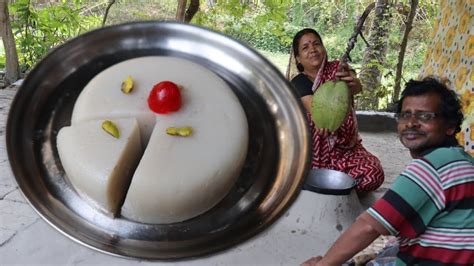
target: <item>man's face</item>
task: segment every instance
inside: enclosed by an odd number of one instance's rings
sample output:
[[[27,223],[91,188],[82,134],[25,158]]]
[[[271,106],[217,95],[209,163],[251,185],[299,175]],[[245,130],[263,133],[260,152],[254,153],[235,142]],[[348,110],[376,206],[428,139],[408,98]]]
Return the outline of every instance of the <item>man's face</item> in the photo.
[[[404,146],[410,150],[411,156],[415,158],[421,156],[422,153],[428,149],[441,146],[445,141],[446,137],[454,134],[455,128],[447,124],[446,120],[439,115],[439,109],[441,102],[440,96],[433,93],[416,96],[409,96],[404,99],[401,110],[401,117],[398,121],[397,128],[400,140]],[[430,113],[434,113],[436,115],[430,119]],[[418,113],[419,118],[414,115]],[[420,116],[420,112],[425,115]]]

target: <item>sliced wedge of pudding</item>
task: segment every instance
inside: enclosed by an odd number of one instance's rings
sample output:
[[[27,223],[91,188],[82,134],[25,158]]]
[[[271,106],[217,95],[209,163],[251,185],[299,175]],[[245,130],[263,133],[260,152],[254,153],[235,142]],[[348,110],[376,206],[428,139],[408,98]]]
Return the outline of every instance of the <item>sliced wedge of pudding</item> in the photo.
[[[91,204],[107,214],[115,216],[119,210],[128,188],[134,171],[143,153],[138,124],[136,118],[114,119],[110,120],[116,128],[119,135],[113,136],[101,127],[105,120],[86,121],[62,128],[57,135],[57,146],[62,165],[67,174],[69,180],[77,192]]]

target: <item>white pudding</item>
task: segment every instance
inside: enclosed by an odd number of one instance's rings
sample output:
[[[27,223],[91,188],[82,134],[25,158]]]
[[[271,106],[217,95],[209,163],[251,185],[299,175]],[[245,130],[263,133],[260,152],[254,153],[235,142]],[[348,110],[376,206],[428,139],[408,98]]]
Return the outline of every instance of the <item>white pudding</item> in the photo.
[[[180,222],[198,216],[218,204],[230,191],[239,175],[246,157],[248,142],[248,127],[245,113],[238,99],[229,86],[218,76],[209,70],[190,61],[173,57],[149,56],[123,61],[101,72],[88,83],[76,102],[72,117],[72,128],[88,121],[100,121],[104,119],[137,118],[145,151],[137,167],[134,172],[130,186],[119,190],[128,190],[121,212],[122,216],[135,221],[145,223],[167,223]],[[157,114],[148,109],[147,98],[153,86],[162,81],[170,81],[180,86],[182,105],[178,111],[167,114]],[[105,188],[97,188],[99,182],[91,180],[97,176],[100,166],[89,160],[85,161],[95,168],[90,170],[90,185],[82,184],[80,190],[89,198],[98,202],[103,202],[103,195],[97,195]],[[170,127],[191,127],[194,131],[189,137],[169,136],[165,130]],[[136,83],[131,94],[125,94],[120,90],[121,82],[130,75]],[[63,140],[58,146],[62,146],[63,154],[74,145]],[[69,164],[66,158],[59,154],[64,165]],[[82,135],[83,142],[88,139],[89,135]],[[73,174],[65,167],[68,176]]]

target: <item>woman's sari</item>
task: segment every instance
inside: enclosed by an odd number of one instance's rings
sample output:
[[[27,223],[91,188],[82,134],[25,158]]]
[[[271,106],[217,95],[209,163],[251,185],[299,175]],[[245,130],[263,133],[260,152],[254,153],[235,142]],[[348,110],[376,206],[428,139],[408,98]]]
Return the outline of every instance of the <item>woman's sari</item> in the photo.
[[[309,112],[308,117],[311,131],[313,144],[312,151],[312,168],[323,168],[332,169],[344,172],[356,179],[357,183],[357,190],[362,191],[369,191],[374,190],[382,184],[384,179],[384,173],[380,161],[363,147],[359,136],[355,110],[352,103],[352,107],[342,125],[332,134],[325,139],[316,133],[316,128]],[[320,69],[313,85],[313,94],[325,81],[335,80],[340,61],[329,61],[325,60]]]

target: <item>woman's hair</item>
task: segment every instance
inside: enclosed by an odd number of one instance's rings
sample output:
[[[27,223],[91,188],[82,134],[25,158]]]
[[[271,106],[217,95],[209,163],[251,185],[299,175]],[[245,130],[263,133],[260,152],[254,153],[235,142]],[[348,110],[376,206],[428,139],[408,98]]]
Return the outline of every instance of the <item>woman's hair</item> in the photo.
[[[300,40],[302,37],[303,36],[309,33],[316,35],[318,37],[322,45],[322,39],[318,32],[315,30],[311,28],[304,28],[296,33],[293,39],[292,45],[293,53],[295,58],[295,62],[297,60],[296,58],[299,54],[299,49],[298,51]],[[304,69],[302,64],[298,62],[297,63],[297,68],[299,72],[302,72]]]
[[[403,102],[406,97],[411,96],[425,95],[426,94],[433,93],[439,95],[441,100],[441,104],[439,108],[440,115],[451,125],[455,126],[455,133],[460,132],[461,130],[461,125],[464,118],[462,111],[461,104],[458,97],[454,91],[449,89],[446,85],[439,81],[434,77],[427,77],[420,81],[414,80],[410,80],[406,85],[406,87],[402,93],[401,98],[397,105],[397,113],[401,112]]]

